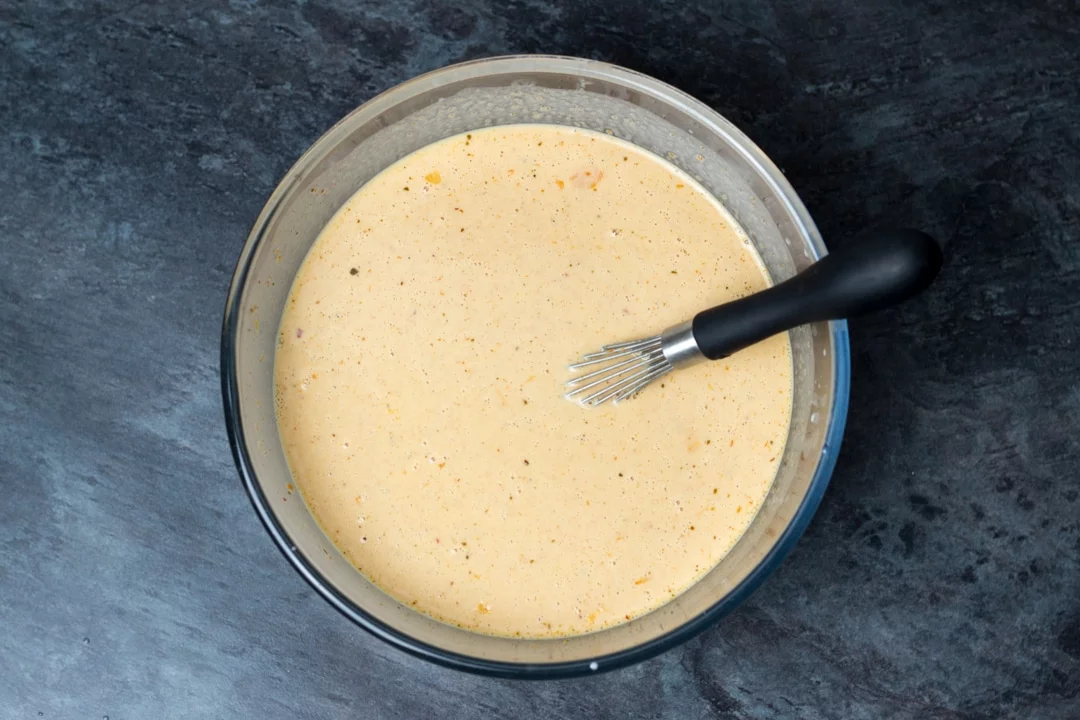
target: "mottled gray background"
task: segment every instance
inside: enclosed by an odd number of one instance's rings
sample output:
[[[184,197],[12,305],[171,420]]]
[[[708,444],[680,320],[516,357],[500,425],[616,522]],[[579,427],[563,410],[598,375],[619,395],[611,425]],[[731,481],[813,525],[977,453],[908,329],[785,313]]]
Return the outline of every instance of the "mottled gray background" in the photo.
[[[1074,0],[865,0],[321,2],[22,2],[0,0],[0,718],[528,718],[1080,718],[1080,289],[1080,8]],[[920,225],[950,242],[948,264],[937,286],[910,305],[852,325],[854,383],[848,433],[831,488],[804,540],[764,587],[720,626],[640,667],[580,680],[533,684],[487,680],[433,667],[386,647],[340,617],[289,568],[258,523],[233,469],[222,421],[218,379],[218,327],[232,266],[252,221],[280,175],[315,138],[351,108],[402,79],[453,61],[509,52],[557,52],[615,61],[678,85],[733,119],[785,169],[834,248],[865,223]]]

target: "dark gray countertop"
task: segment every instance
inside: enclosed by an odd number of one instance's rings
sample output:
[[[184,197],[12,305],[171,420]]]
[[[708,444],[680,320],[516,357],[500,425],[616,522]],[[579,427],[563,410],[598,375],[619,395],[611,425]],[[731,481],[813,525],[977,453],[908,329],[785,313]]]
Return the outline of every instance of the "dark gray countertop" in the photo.
[[[269,2],[156,3],[71,1],[0,4],[0,718],[310,717],[1077,718],[1080,710],[1080,10],[1072,0],[636,2],[536,0],[378,3]],[[750,600],[716,628],[645,665],[582,680],[527,684],[478,678],[431,666],[389,648],[341,618],[287,565],[261,527],[237,479],[224,432],[218,378],[219,321],[234,261],[259,208],[283,172],[322,131],[372,94],[422,71],[461,59],[512,52],[556,52],[609,60],[655,75],[700,97],[736,122],[783,167],[834,247],[864,224],[899,223],[923,227],[949,241],[947,268],[932,291],[900,309],[852,324],[854,382],[846,442],[823,506],[795,552]]]

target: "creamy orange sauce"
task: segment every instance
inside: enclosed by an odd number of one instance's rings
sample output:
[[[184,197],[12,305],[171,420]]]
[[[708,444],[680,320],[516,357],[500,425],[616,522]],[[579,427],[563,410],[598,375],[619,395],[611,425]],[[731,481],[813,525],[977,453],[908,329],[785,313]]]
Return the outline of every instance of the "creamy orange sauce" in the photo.
[[[296,483],[325,532],[362,573],[402,603],[452,624],[488,634],[529,637],[575,635],[617,624],[661,606],[710,570],[738,540],[767,494],[781,457],[790,419],[792,368],[787,335],[780,335],[728,358],[677,372],[626,403],[589,410],[563,398],[568,363],[603,344],[653,334],[712,305],[763,289],[769,284],[759,260],[730,215],[690,178],[659,158],[606,135],[557,126],[521,125],[479,130],[425,147],[388,168],[358,191],[323,230],[295,279],[283,318],[275,364],[279,430]]]

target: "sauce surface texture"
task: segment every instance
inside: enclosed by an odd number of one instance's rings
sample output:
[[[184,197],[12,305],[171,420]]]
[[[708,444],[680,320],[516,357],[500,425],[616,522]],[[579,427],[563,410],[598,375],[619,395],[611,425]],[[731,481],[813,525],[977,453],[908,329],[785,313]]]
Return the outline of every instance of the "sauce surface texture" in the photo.
[[[786,333],[722,360],[675,372],[627,403],[590,410],[563,398],[567,364],[604,344],[651,335],[706,308],[768,287],[767,274],[729,213],[689,177],[656,156],[606,135],[559,126],[521,125],[478,130],[425,147],[393,165],[362,187],[328,223],[297,274],[283,316],[275,362],[278,426],[295,482],[324,531],[361,572],[400,602],[448,623],[491,635],[553,638],[603,629],[659,607],[707,573],[735,544],[765,498],[780,460],[790,423],[792,365]]]

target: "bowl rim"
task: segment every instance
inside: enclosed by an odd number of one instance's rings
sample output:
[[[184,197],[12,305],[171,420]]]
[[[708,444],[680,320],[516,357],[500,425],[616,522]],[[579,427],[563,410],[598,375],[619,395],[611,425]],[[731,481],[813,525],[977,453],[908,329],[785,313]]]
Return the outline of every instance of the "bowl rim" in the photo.
[[[658,655],[707,629],[742,603],[787,556],[808,525],[820,503],[834,469],[846,422],[850,388],[850,347],[846,320],[829,322],[835,385],[822,453],[804,497],[775,544],[740,583],[701,614],[647,642],[605,656],[550,663],[522,663],[486,660],[432,646],[379,620],[348,599],[304,557],[277,518],[255,474],[240,413],[239,378],[235,348],[241,314],[240,304],[255,253],[290,188],[303,177],[304,169],[323,156],[322,149],[336,142],[357,115],[376,111],[423,86],[437,87],[464,79],[525,72],[614,78],[664,102],[676,104],[707,129],[732,138],[744,157],[777,192],[776,196],[796,218],[819,260],[827,252],[816,226],[798,195],[768,156],[750,139],[722,115],[681,90],[642,73],[609,63],[567,56],[526,54],[491,57],[449,65],[417,76],[380,93],[351,111],[316,140],[286,173],[264,205],[239,255],[228,293],[222,326],[220,368],[226,429],[237,469],[254,509],[275,544],[298,573],[332,606],[366,631],[404,652],[442,666],[486,676],[525,679],[553,679],[580,676],[624,667]]]

